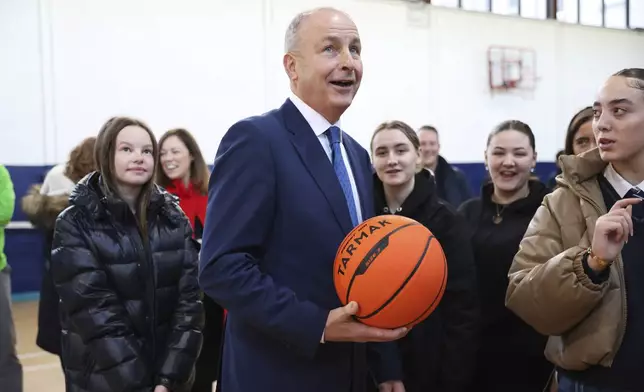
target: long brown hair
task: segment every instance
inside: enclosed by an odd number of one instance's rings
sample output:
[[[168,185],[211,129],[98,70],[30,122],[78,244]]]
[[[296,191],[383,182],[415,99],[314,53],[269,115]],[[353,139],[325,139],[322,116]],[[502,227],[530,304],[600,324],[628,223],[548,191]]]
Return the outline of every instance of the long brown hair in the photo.
[[[137,201],[136,215],[143,239],[147,239],[147,208],[150,202],[158,159],[158,145],[155,136],[147,125],[140,120],[128,117],[113,117],[106,122],[101,129],[97,137],[94,155],[98,170],[100,172],[102,181],[101,186],[104,193],[109,197],[119,196],[117,192],[115,173],[115,166],[116,140],[119,133],[127,126],[137,126],[143,129],[149,134],[153,148],[153,157],[154,163],[152,177],[143,185]]]
[[[190,180],[193,185],[199,189],[200,193],[204,195],[208,193],[209,170],[202,153],[195,139],[190,132],[185,129],[177,128],[165,132],[161,137],[158,144],[161,150],[165,141],[170,137],[175,136],[179,138],[186,147],[192,158],[190,166]],[[172,181],[166,174],[162,167],[157,172],[157,183],[163,187],[168,187]]]
[[[94,153],[96,137],[88,137],[83,140],[70,152],[68,160],[65,165],[64,175],[75,183],[79,181],[89,173],[96,170],[96,166]]]

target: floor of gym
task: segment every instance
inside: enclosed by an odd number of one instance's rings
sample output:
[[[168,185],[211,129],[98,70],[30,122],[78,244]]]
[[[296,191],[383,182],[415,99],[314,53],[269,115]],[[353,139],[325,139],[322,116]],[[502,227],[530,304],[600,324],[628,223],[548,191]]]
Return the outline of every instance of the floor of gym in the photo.
[[[20,360],[23,366],[24,392],[64,392],[64,378],[58,357],[42,350],[36,345],[38,301],[19,301],[13,303],[13,310],[14,320],[17,332],[17,347]]]

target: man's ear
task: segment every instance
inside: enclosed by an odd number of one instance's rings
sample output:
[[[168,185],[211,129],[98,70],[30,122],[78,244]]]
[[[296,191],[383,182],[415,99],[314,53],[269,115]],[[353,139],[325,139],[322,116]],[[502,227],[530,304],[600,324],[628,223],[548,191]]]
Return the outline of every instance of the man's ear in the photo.
[[[297,79],[296,64],[296,60],[295,55],[289,52],[284,55],[283,59],[283,63],[284,69],[291,82],[296,81]]]

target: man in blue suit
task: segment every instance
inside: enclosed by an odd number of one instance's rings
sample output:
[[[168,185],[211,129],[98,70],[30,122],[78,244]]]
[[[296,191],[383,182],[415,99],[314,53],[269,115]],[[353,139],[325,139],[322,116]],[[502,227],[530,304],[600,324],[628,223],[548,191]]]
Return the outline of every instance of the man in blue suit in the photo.
[[[373,215],[370,155],[353,139],[341,130],[340,117],[350,105],[359,87],[362,75],[361,44],[357,28],[346,14],[329,7],[298,14],[286,32],[286,52],[283,63],[291,83],[292,96],[279,109],[239,121],[228,130],[219,147],[209,185],[209,197],[200,265],[200,283],[204,292],[228,310],[220,384],[222,392],[250,392],[269,391],[292,392],[363,392],[366,376],[365,342],[387,342],[403,337],[407,329],[389,330],[373,328],[356,322],[352,317],[360,305],[352,303],[342,308],[333,284],[333,262],[339,245],[352,228]]]

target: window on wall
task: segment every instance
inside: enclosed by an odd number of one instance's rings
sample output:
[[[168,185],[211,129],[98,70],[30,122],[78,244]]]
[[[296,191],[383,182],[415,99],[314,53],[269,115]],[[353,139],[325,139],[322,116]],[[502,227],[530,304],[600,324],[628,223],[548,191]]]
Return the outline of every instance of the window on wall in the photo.
[[[459,0],[432,0],[431,3],[433,5],[451,7],[455,7],[453,8],[459,7]]]
[[[460,8],[471,11],[488,12],[504,15],[511,15],[537,19],[555,19],[563,22],[593,26],[619,29],[636,28],[644,28],[644,0],[425,0],[433,5],[456,8]]]
[[[604,11],[604,26],[611,28],[618,28],[623,29],[627,27],[627,19],[626,4],[626,0],[605,0]]]
[[[578,23],[578,0],[557,0],[556,15],[556,19],[564,22],[573,23]]]
[[[466,10],[477,11],[489,11],[489,0],[461,0],[461,7]]]
[[[644,28],[644,0],[629,0],[629,26],[632,28]]]
[[[602,0],[582,0],[579,5],[580,6],[579,13],[580,18],[579,19],[580,24],[592,26],[602,26],[603,22],[603,7]]]
[[[547,1],[539,0],[521,0],[520,5],[520,13],[522,17],[530,18],[543,19],[547,19]]]
[[[504,15],[516,15],[528,18],[546,19],[547,15],[547,2],[543,0],[492,0],[492,12]]]
[[[519,7],[520,3],[519,0],[492,0],[492,12],[499,14],[506,15],[519,15]]]

